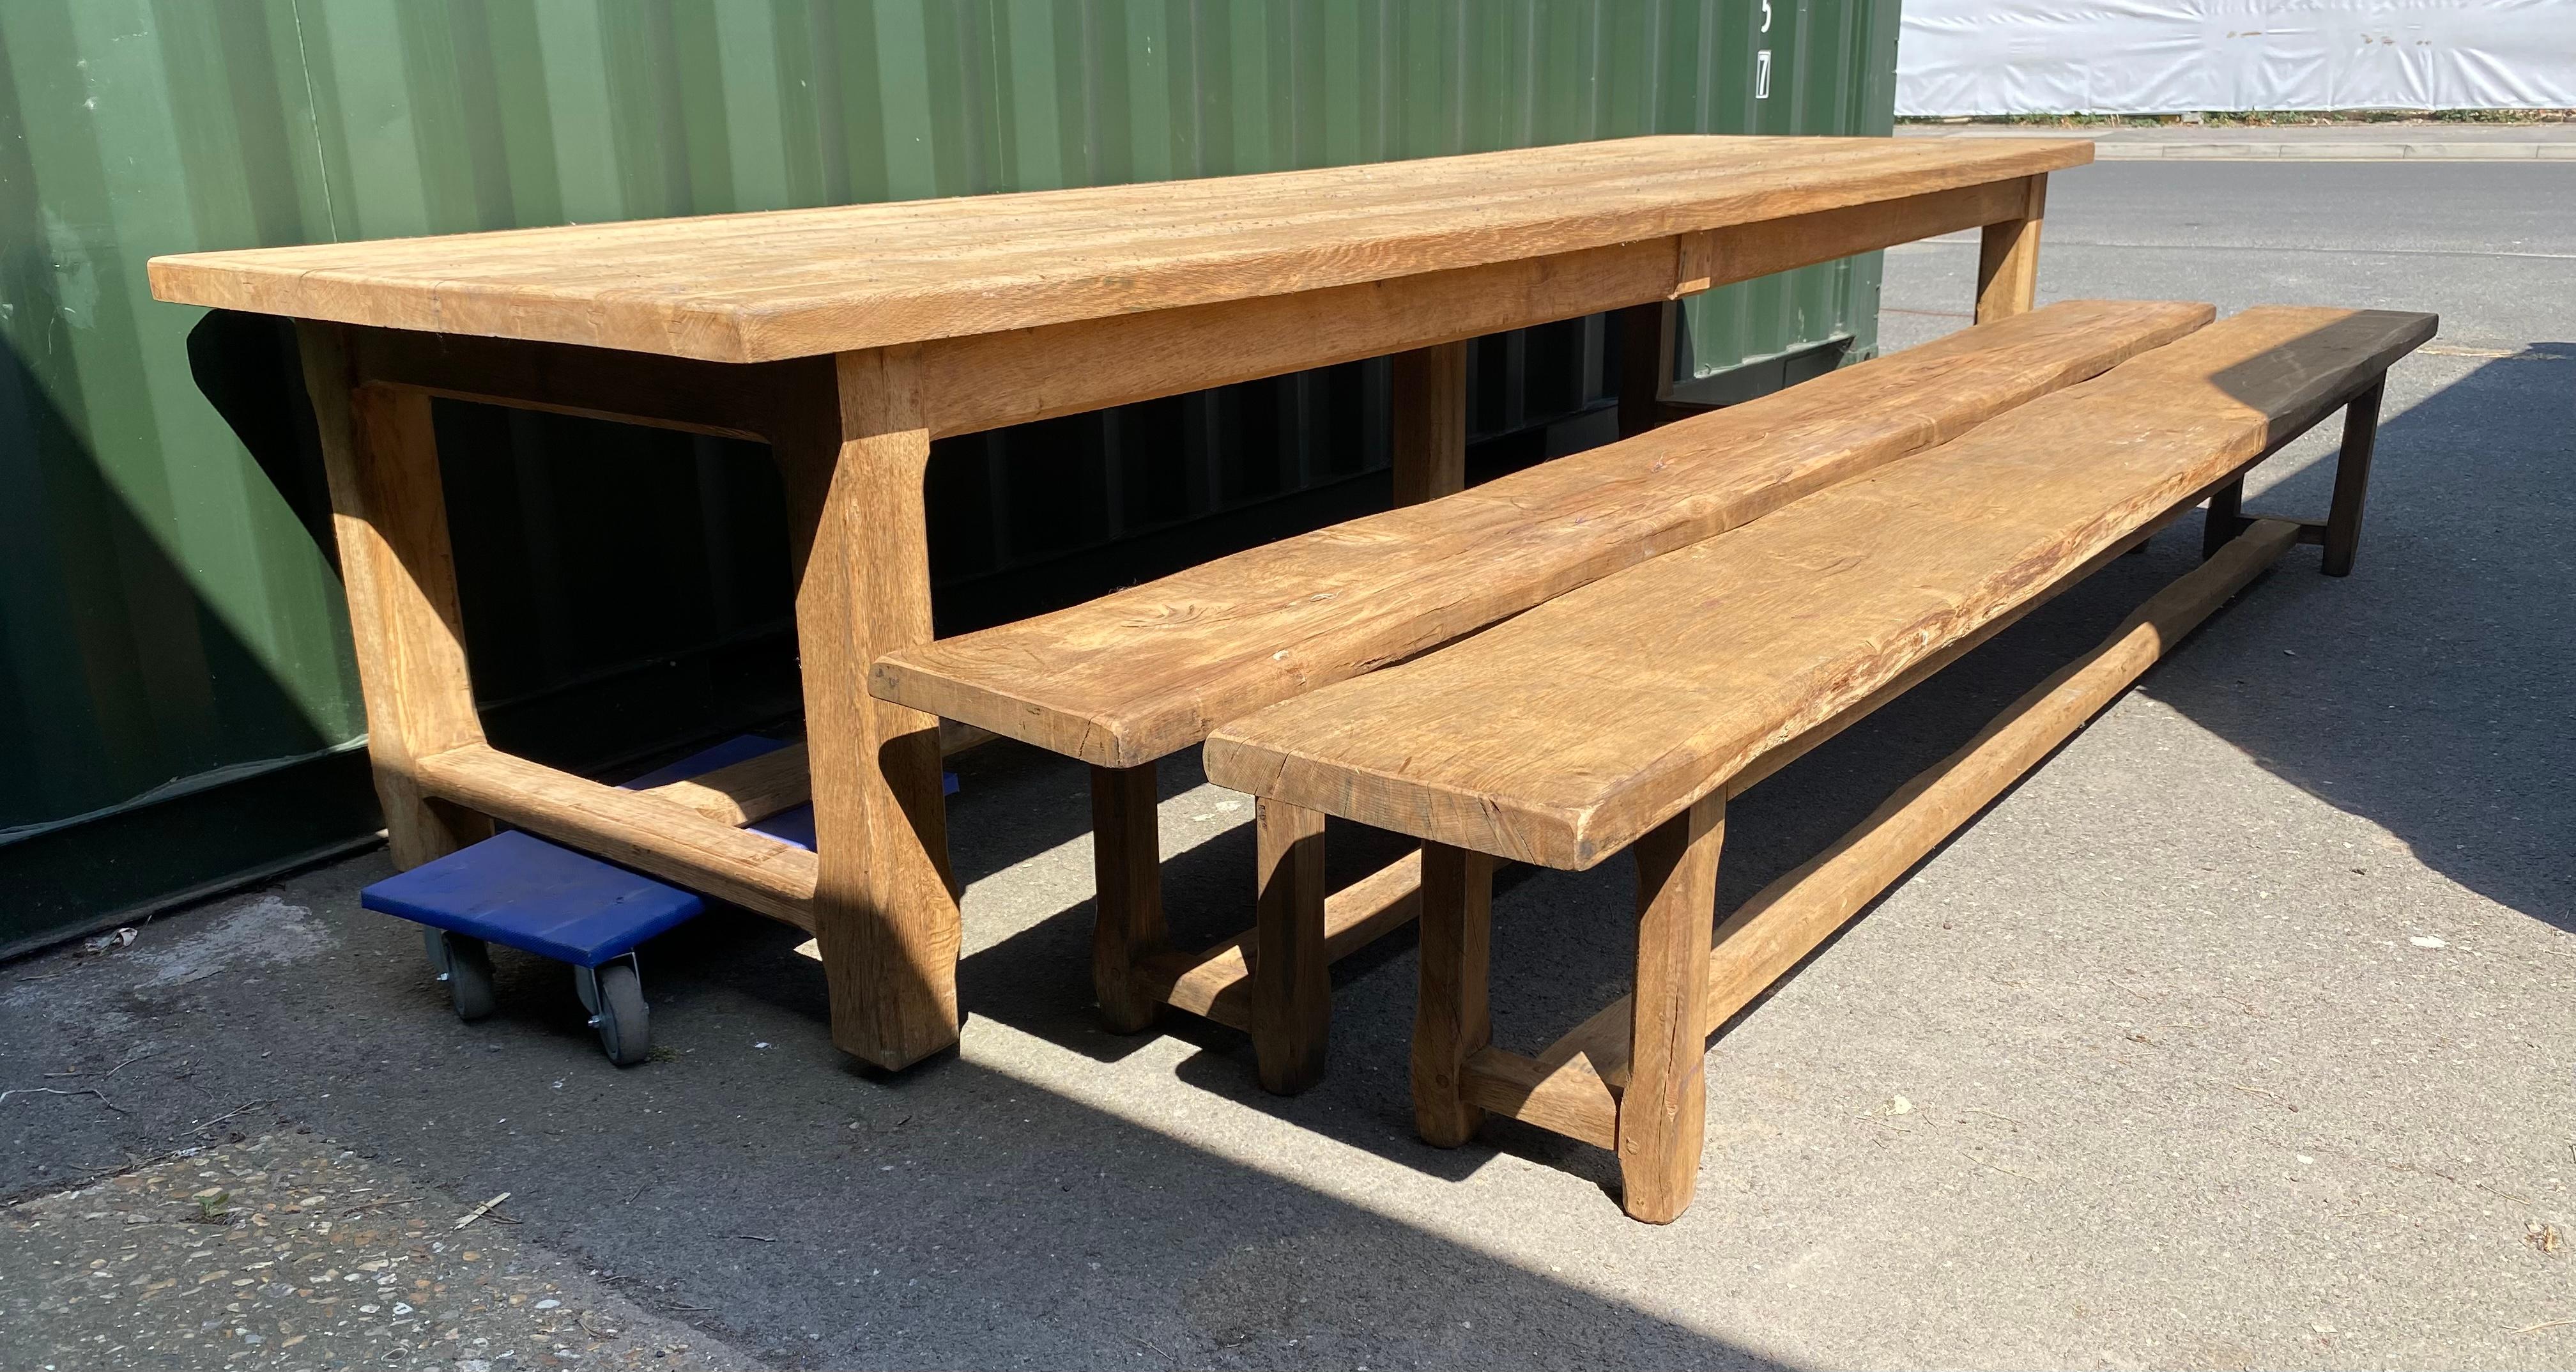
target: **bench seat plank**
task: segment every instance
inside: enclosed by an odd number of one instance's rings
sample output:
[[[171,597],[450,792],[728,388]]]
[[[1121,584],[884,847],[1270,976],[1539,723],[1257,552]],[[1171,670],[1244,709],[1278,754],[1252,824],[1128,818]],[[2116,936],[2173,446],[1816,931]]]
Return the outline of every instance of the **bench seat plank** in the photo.
[[[1059,612],[899,651],[875,664],[870,688],[879,697],[1111,768],[1135,767],[1200,741],[1214,724],[1422,652],[1636,563],[1736,527],[1798,497],[1955,437],[1981,422],[2186,335],[2214,316],[2207,304],[2076,300],[1974,328],[1610,446],[1541,465],[1426,504],[1388,511],[1241,553]]]
[[[1959,640],[2031,603],[2376,382],[2391,362],[2432,336],[2430,314],[2265,306],[2247,311],[2078,385],[2020,407],[1947,444],[1810,496],[1743,527],[1560,597],[1484,634],[1398,667],[1315,692],[1224,725],[1208,740],[1206,773],[1219,784],[1430,840],[1558,868],[1588,869],[1772,751],[1829,722]]]

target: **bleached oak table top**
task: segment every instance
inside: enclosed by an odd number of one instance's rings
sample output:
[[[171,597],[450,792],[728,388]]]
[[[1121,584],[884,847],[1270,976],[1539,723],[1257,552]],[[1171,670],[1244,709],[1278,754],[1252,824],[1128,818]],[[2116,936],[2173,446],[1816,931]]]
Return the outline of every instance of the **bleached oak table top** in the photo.
[[[1695,135],[1656,137],[1225,178],[164,256],[149,264],[153,294],[167,301],[394,329],[585,345],[723,362],[772,361],[1322,289],[1751,224],[2045,173],[2091,161],[2087,140],[1817,138]]]

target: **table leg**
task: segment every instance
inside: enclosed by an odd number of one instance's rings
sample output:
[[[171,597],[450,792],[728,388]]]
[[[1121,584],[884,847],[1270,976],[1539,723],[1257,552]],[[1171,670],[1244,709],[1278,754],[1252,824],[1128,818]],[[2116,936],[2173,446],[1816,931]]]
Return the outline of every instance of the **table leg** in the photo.
[[[339,559],[369,729],[369,749],[394,863],[405,870],[490,836],[490,819],[426,795],[417,780],[416,759],[483,740],[468,673],[429,399],[425,393],[359,383],[343,326],[305,322],[297,328],[307,388],[315,411],[332,502]]]
[[[1633,844],[1639,913],[1630,1079],[1619,1100],[1616,1141],[1624,1185],[1623,1207],[1630,1216],[1651,1223],[1668,1223],[1682,1215],[1693,1198],[1704,1138],[1707,1018],[1717,865],[1724,832],[1723,792],[1698,802]]]
[[[2047,177],[2043,173],[2027,178],[2026,209],[2021,217],[1985,225],[1982,231],[1975,319],[1982,323],[2026,312],[2034,306]]]
[[[1462,490],[1465,484],[1467,342],[1462,340],[1396,354],[1393,358],[1392,393],[1394,412],[1393,471],[1394,505],[1417,504]]]
[[[1621,438],[1632,437],[1660,426],[1664,392],[1671,378],[1675,303],[1659,301],[1627,307],[1615,312],[1613,318],[1621,334],[1621,370],[1618,406],[1618,431]]]
[[[796,614],[805,702],[819,877],[813,912],[818,946],[830,988],[833,1042],[865,1063],[893,1070],[952,1046],[958,1034],[955,969],[960,943],[959,912],[947,855],[936,717],[874,699],[865,688],[869,667],[883,653],[929,640],[932,632],[923,488],[929,451],[916,347],[844,353],[774,425],[773,446],[787,491],[797,575]]]

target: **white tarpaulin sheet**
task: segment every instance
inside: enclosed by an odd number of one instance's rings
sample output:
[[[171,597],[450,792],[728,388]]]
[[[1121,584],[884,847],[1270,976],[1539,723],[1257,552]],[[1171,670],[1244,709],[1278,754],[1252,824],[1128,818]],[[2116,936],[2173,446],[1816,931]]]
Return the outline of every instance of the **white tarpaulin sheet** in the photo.
[[[1901,116],[2347,109],[2576,108],[2576,0],[1903,0],[1896,112]]]

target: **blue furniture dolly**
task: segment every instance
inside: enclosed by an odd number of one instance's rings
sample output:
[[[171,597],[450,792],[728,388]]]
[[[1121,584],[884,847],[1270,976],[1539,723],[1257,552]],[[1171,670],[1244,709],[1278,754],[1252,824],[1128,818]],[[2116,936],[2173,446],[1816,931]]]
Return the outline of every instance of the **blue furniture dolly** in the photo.
[[[364,889],[361,905],[421,923],[431,963],[449,990],[457,1015],[470,1022],[495,1009],[489,943],[497,943],[572,964],[575,985],[608,1058],[622,1066],[645,1060],[650,1046],[649,1010],[642,994],[636,945],[703,912],[702,898],[518,831],[508,831]]]
[[[704,912],[702,897],[518,831],[507,831],[364,889],[361,906],[422,923],[429,957],[460,1018],[471,1022],[495,1009],[489,944],[496,943],[568,963],[606,1055],[621,1067],[644,1061],[650,1050],[649,1009],[641,991],[637,945]],[[623,789],[643,789],[694,776],[786,746],[781,740],[744,734],[624,783]],[[799,806],[751,826],[809,850],[812,844],[811,806]]]
[[[364,889],[361,906],[421,923],[430,961],[461,1019],[471,1022],[489,1015],[495,1006],[489,945],[495,943],[571,964],[577,992],[608,1058],[622,1066],[644,1061],[650,1050],[649,1008],[642,997],[637,945],[704,912],[702,897],[519,831],[506,831]],[[743,734],[624,783],[623,789],[644,789],[692,777],[788,746],[781,740]],[[810,852],[814,843],[813,807],[806,803],[765,818],[747,827]],[[949,794],[958,788],[953,772],[943,779]]]

